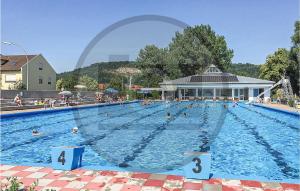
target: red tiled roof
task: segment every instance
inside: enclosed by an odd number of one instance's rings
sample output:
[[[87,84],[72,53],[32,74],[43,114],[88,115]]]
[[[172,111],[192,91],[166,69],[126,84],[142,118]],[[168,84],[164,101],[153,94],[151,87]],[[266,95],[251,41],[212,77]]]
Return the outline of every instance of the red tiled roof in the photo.
[[[1,55],[1,65],[0,70],[3,71],[16,71],[20,70],[22,66],[26,64],[27,61],[26,56],[26,55]],[[37,55],[28,55],[27,54],[28,58],[29,61]]]

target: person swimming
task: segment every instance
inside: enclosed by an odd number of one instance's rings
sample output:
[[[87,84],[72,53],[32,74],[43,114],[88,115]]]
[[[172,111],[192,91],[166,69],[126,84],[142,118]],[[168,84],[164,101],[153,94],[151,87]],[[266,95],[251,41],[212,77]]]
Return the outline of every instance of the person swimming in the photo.
[[[172,117],[171,114],[172,113],[168,112],[166,117],[169,121]]]
[[[72,127],[72,132],[73,134],[77,134],[78,132],[78,127],[74,127],[73,129]]]
[[[187,117],[187,113],[185,112],[183,113],[184,117]]]
[[[33,136],[38,136],[42,134],[37,131],[39,130],[34,129],[33,128],[32,133]]]
[[[227,109],[227,105],[225,104],[222,106],[226,109]]]
[[[237,101],[234,101],[233,103],[233,107],[236,107],[238,105]]]

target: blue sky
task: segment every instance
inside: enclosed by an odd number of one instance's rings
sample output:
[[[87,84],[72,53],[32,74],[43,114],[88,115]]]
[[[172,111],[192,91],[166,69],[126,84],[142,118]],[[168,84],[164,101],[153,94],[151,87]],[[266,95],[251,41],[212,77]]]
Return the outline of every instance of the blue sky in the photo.
[[[233,62],[248,62],[256,64],[264,63],[267,55],[272,53],[278,48],[289,48],[291,44],[290,38],[293,33],[294,22],[299,18],[299,4],[297,0],[284,1],[280,0],[222,0],[190,0],[186,1],[172,0],[129,0],[125,1],[121,0],[39,0],[1,0],[1,29],[2,41],[8,41],[15,42],[25,47],[30,54],[42,53],[58,72],[74,69],[81,54],[87,45],[96,35],[107,27],[116,22],[129,17],[148,14],[167,16],[177,19],[191,25],[209,24],[219,35],[224,35],[229,47],[234,50]],[[177,27],[157,22],[140,22],[119,28],[99,42],[87,61],[87,65],[99,60],[106,61],[110,55],[128,55],[131,60],[135,59],[139,49],[148,44],[155,44],[160,47],[166,46],[176,31],[182,30]],[[1,45],[3,54],[22,54],[20,50],[15,47]]]

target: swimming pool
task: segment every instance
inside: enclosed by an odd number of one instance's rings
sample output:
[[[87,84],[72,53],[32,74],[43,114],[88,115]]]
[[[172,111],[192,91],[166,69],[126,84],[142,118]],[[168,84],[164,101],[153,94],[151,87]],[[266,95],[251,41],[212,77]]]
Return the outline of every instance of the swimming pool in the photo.
[[[204,147],[211,141],[210,150],[212,157],[212,173],[225,177],[259,177],[271,180],[299,180],[300,157],[299,117],[241,103],[236,108],[227,102],[228,108],[224,108],[224,102],[208,102],[194,101],[192,102],[174,102],[166,104],[161,101],[144,107],[139,103],[88,108],[30,115],[5,118],[1,119],[1,164],[20,164],[33,163],[43,165],[51,163],[50,151],[52,146],[75,145],[85,145],[83,160],[83,166],[101,166],[108,167],[121,166],[127,169],[147,171],[169,171],[181,168],[187,157],[184,153],[192,151],[200,151],[208,148]],[[34,128],[41,132],[42,136],[34,137],[30,134]],[[72,127],[79,127],[79,134],[71,134]],[[165,118],[168,112],[172,115],[170,119]]]

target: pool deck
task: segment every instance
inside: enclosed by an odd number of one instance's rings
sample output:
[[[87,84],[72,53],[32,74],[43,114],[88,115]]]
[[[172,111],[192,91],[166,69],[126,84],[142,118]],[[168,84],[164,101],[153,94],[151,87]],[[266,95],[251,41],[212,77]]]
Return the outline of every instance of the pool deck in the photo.
[[[20,110],[16,110],[4,111],[0,111],[0,114],[12,114],[16,113],[31,112],[38,111],[53,110],[59,110],[67,108],[78,108],[86,106],[91,106],[96,105],[99,103],[95,103],[91,104],[85,104],[77,106],[65,106],[50,108],[49,107],[45,109],[45,108],[28,109]]]
[[[30,109],[18,110],[4,111],[0,111],[0,114],[11,114],[27,112],[45,111],[46,110],[59,110],[69,108],[77,108],[96,105],[100,105],[102,104],[96,103],[92,103],[94,104],[85,104],[77,106],[66,106],[51,108],[42,108]],[[284,110],[292,112],[299,112],[300,110],[298,109],[293,108],[286,105],[280,104],[262,104],[260,105],[266,106],[272,108]],[[109,104],[107,103],[103,103],[102,105],[105,104]]]
[[[17,177],[23,184],[26,188],[31,185],[38,179],[38,185],[35,190],[42,190],[53,189],[57,191],[64,191],[87,190],[92,191],[96,190],[109,191],[197,191],[195,190],[202,191],[300,191],[300,184],[292,184],[273,182],[264,182],[243,180],[223,179],[198,180],[186,179],[180,176],[143,173],[108,171],[101,171],[78,169],[71,171],[54,170],[48,167],[17,166],[9,165],[0,165],[0,172],[1,188],[4,189],[8,182],[6,178],[9,177]]]
[[[277,104],[262,104],[266,106],[275,108],[289,111],[294,112],[300,111],[298,110],[300,109],[296,109],[292,107],[287,106],[289,105]]]

